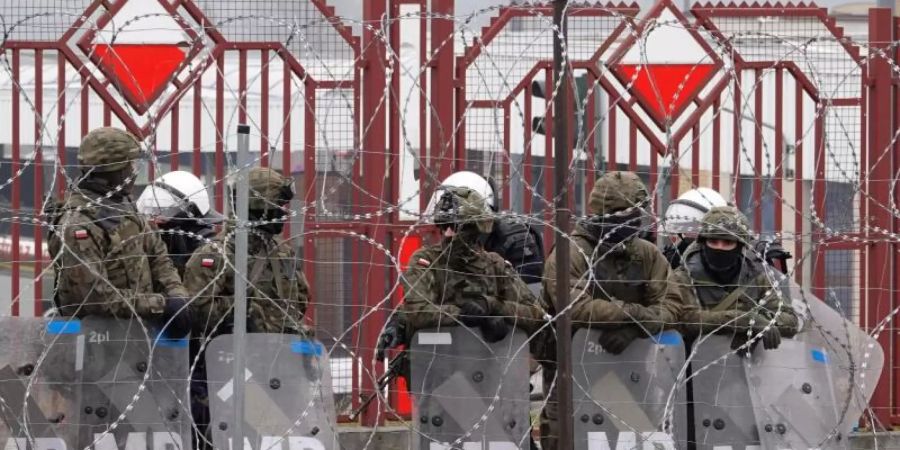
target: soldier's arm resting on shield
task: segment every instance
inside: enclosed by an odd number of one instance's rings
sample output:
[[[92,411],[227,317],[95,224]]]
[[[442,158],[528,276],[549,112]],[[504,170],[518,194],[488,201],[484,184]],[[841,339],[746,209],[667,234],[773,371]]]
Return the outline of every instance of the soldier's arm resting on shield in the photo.
[[[596,283],[592,276],[592,271],[580,253],[576,251],[572,251],[570,263],[570,302],[572,306],[571,315],[573,326],[598,328],[611,327],[621,327],[623,323],[630,322],[621,305],[602,298],[591,298],[591,284]],[[551,282],[554,290],[556,282]]]
[[[190,305],[195,320],[194,329],[206,334],[218,326],[227,318],[233,307],[233,282],[232,271],[227,268],[224,263],[225,256],[222,252],[222,248],[212,244],[207,244],[198,249],[191,257],[186,265],[184,277],[184,284],[193,299]]]
[[[62,312],[67,315],[103,315],[129,319],[134,314],[146,318],[158,318],[163,314],[166,300],[164,295],[157,293],[136,292],[130,289],[117,289],[110,283],[105,264],[106,255],[98,241],[104,237],[103,231],[98,227],[76,221],[69,221],[61,228],[63,243],[59,260],[58,282],[60,307]]]
[[[702,309],[693,287],[690,275],[683,266],[675,270],[670,276],[670,284],[672,289],[678,290],[682,301],[680,311],[679,328],[683,335],[690,338],[703,334],[715,333],[722,334],[733,334],[737,319],[748,313],[736,310],[712,311]]]
[[[768,294],[763,301],[759,302],[760,312],[766,324],[770,324],[778,329],[781,336],[787,338],[791,338],[799,332],[800,323],[795,310],[792,306],[792,302],[790,294],[789,283],[788,279],[778,280],[774,280],[766,278],[772,286],[772,289],[767,291]]]
[[[530,335],[536,332],[543,325],[546,312],[541,306],[539,300],[511,267],[498,256],[497,263],[501,274],[498,280],[500,300],[496,306],[496,311],[491,311],[492,314],[504,317],[517,327]]]
[[[440,325],[447,326],[459,325],[458,317],[461,309],[456,305],[444,302],[441,293],[435,292],[435,269],[430,268],[431,261],[418,251],[410,259],[416,263],[410,265],[401,278],[404,290],[404,300],[400,310],[401,318],[405,323],[408,335],[412,336],[420,329],[435,327]]]
[[[681,313],[682,302],[680,290],[669,282],[671,270],[664,256],[653,248],[654,252],[649,254],[644,268],[647,279],[646,306],[638,303],[627,303],[622,306],[627,317],[633,321],[638,323],[647,333],[656,334],[664,330],[676,327]]]

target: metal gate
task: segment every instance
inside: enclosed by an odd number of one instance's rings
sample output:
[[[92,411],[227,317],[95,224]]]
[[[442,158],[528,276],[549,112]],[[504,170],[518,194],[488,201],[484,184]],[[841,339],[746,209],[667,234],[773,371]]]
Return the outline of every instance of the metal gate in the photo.
[[[7,217],[0,221],[0,248],[9,270],[10,315],[40,315],[53,293],[43,235],[42,205],[60,195],[78,169],[74,154],[81,137],[97,125],[123,126],[142,138],[153,156],[138,184],[170,169],[190,169],[212,186],[217,208],[225,209],[236,123],[252,125],[251,148],[260,164],[273,166],[296,179],[299,195],[286,236],[302,249],[304,269],[313,288],[312,320],[331,354],[338,409],[346,414],[362,394],[370,394],[382,363],[373,361],[373,345],[396,294],[397,256],[406,236],[429,233],[415,226],[432,189],[452,171],[467,168],[497,179],[502,207],[550,222],[553,196],[552,114],[570,114],[573,139],[569,182],[575,215],[585,215],[586,197],[597,174],[610,169],[635,169],[654,190],[654,211],[661,213],[672,198],[696,185],[717,188],[749,215],[757,232],[778,235],[795,257],[794,278],[863,326],[876,330],[887,349],[900,265],[894,242],[900,227],[893,205],[898,100],[891,85],[897,50],[889,45],[900,30],[888,11],[874,9],[866,20],[870,46],[855,46],[823,8],[802,4],[695,4],[687,10],[668,0],[643,8],[635,4],[573,4],[568,10],[567,51],[576,79],[572,111],[552,111],[549,104],[561,90],[551,79],[552,9],[549,4],[485,5],[467,16],[454,0],[323,1],[93,0],[3,1],[0,6],[5,25],[0,66],[7,87],[0,96],[0,159],[0,198]],[[873,406],[886,423],[900,403],[895,373],[884,376]],[[165,70],[136,76],[150,54]],[[658,52],[655,42],[670,39],[684,43],[676,52]],[[367,424],[384,418],[374,406],[362,418]],[[552,242],[551,227],[544,228],[546,242]]]

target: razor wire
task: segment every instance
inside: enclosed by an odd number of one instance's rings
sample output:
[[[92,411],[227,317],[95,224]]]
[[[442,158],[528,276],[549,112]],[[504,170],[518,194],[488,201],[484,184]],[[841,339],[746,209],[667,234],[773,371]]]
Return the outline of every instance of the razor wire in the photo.
[[[591,302],[615,300],[591,268],[603,261],[617,258],[624,247],[620,245],[605,245],[603,236],[586,252],[580,245],[591,220],[611,220],[613,215],[591,213],[589,200],[591,188],[588,178],[599,178],[603,171],[625,166],[639,171],[649,192],[648,202],[631,205],[644,219],[630,237],[657,245],[694,233],[700,229],[667,232],[667,224],[693,218],[666,215],[663,207],[671,204],[668,196],[711,183],[706,178],[731,178],[719,184],[727,198],[757,221],[797,221],[802,227],[791,232],[767,226],[769,232],[795,252],[785,275],[768,268],[763,271],[768,287],[753,311],[767,309],[769,300],[777,304],[771,316],[762,326],[751,316],[743,343],[710,359],[697,359],[706,342],[721,337],[718,330],[700,336],[682,361],[658,360],[652,369],[673,374],[675,382],[664,390],[664,403],[643,404],[646,399],[631,398],[630,410],[591,389],[618,386],[612,383],[616,356],[589,341],[585,348],[573,349],[583,379],[605,376],[597,385],[576,384],[575,391],[601,412],[601,419],[617,423],[618,436],[601,445],[662,445],[663,448],[682,448],[686,443],[675,438],[687,435],[680,421],[687,413],[683,396],[689,385],[736,362],[747,375],[767,369],[760,341],[786,315],[800,316],[802,326],[794,340],[817,335],[814,345],[839,365],[829,366],[838,423],[815,443],[816,448],[842,448],[849,438],[839,429],[848,420],[875,432],[890,426],[881,422],[872,410],[854,410],[869,403],[873,381],[871,367],[884,364],[872,359],[881,334],[889,332],[896,309],[883,311],[878,323],[866,323],[859,317],[865,299],[859,294],[838,298],[835,293],[873,288],[863,276],[865,246],[896,242],[896,234],[872,225],[859,213],[861,203],[897,218],[898,206],[883,203],[866,190],[872,180],[868,168],[889,159],[899,132],[894,131],[887,149],[862,146],[868,124],[862,119],[865,82],[861,69],[878,59],[886,61],[892,73],[899,73],[893,44],[886,48],[851,41],[832,32],[823,21],[775,13],[728,20],[644,20],[645,7],[635,17],[629,5],[570,5],[567,35],[554,26],[546,4],[531,3],[487,6],[468,13],[438,14],[426,9],[388,14],[371,21],[334,16],[323,2],[267,2],[269,11],[220,2],[220,8],[196,2],[216,18],[200,21],[186,3],[163,11],[140,14],[117,24],[109,42],[98,43],[114,47],[119,34],[127,35],[131,26],[147,33],[146,25],[171,16],[189,39],[183,48],[202,48],[195,58],[185,58],[166,80],[186,87],[168,87],[144,114],[127,102],[121,91],[126,83],[138,85],[138,74],[110,75],[109,68],[92,65],[93,51],[64,57],[62,89],[46,109],[47,96],[40,103],[21,77],[23,47],[4,47],[0,61],[9,90],[21,103],[20,109],[35,117],[36,133],[31,153],[11,164],[0,185],[0,195],[10,199],[4,207],[3,230],[33,226],[37,232],[63,235],[72,231],[54,222],[49,214],[58,182],[65,183],[67,197],[80,195],[84,179],[90,179],[93,167],[62,162],[55,156],[50,168],[44,158],[60,145],[61,135],[66,143],[63,151],[74,150],[77,135],[67,129],[68,118],[85,99],[120,102],[132,126],[117,111],[110,124],[140,129],[142,157],[135,162],[136,169],[118,184],[69,214],[107,207],[109,199],[121,193],[131,193],[135,184],[148,184],[146,173],[165,174],[165,136],[205,158],[203,167],[191,167],[205,179],[208,190],[227,192],[217,199],[227,213],[233,210],[228,190],[223,187],[248,173],[250,167],[240,167],[229,156],[238,122],[251,125],[253,140],[259,142],[254,163],[274,165],[285,149],[276,147],[290,134],[290,141],[284,147],[298,154],[304,165],[301,172],[292,167],[279,168],[302,186],[301,195],[286,206],[269,203],[269,207],[285,209],[286,216],[276,219],[260,219],[245,224],[250,230],[279,222],[290,224],[284,239],[293,248],[292,267],[300,265],[310,279],[310,313],[315,318],[290,316],[283,309],[280,319],[306,335],[296,337],[297,342],[320,342],[329,364],[303,373],[318,373],[318,379],[307,380],[315,393],[294,403],[277,398],[282,377],[287,383],[291,375],[274,372],[267,380],[248,378],[247,383],[268,389],[268,396],[260,396],[264,409],[280,410],[280,430],[266,429],[265,419],[256,431],[263,440],[251,443],[252,448],[312,445],[311,441],[293,441],[319,408],[335,403],[338,418],[344,418],[361,401],[358,396],[363,385],[376,386],[386,360],[373,360],[375,343],[367,341],[370,328],[382,335],[393,320],[404,320],[417,313],[402,303],[413,289],[431,289],[431,285],[417,286],[408,279],[411,269],[435,273],[420,279],[443,276],[447,268],[417,268],[420,252],[402,261],[399,243],[417,236],[430,240],[429,248],[439,253],[460,244],[450,238],[442,241],[434,223],[434,212],[424,208],[432,191],[440,192],[441,175],[431,163],[463,157],[456,169],[472,168],[485,178],[493,178],[497,190],[494,202],[507,198],[518,209],[486,211],[483,220],[521,222],[549,237],[558,232],[574,248],[572,266],[588,269],[572,276],[580,290],[572,290],[574,302],[564,311],[553,311],[547,287],[554,280],[544,279],[544,290],[531,300],[546,308],[540,327],[497,359],[504,363],[491,365],[487,360],[469,360],[437,345],[413,345],[413,336],[407,336],[408,352],[430,349],[433,365],[443,358],[459,357],[460,371],[498,370],[500,383],[485,388],[479,399],[457,391],[458,399],[445,393],[412,392],[412,402],[428,398],[451,414],[469,415],[475,420],[454,440],[442,441],[427,434],[418,406],[410,412],[396,410],[397,398],[408,395],[414,378],[407,377],[406,393],[396,383],[364,394],[377,397],[373,405],[375,427],[364,431],[361,448],[378,448],[377,438],[388,427],[379,425],[386,420],[406,431],[414,447],[430,442],[443,448],[460,448],[482,438],[485,441],[496,423],[508,424],[508,406],[523,398],[503,398],[509,391],[528,396],[528,432],[509,441],[512,446],[495,448],[524,448],[540,428],[537,416],[555,402],[550,394],[559,380],[541,373],[552,368],[551,361],[537,361],[543,370],[521,374],[521,360],[536,360],[531,350],[554,336],[554,323],[562,315]],[[121,447],[136,428],[196,440],[192,445],[212,445],[211,433],[222,424],[208,423],[209,432],[193,421],[192,403],[197,401],[192,385],[198,378],[205,351],[215,339],[213,335],[192,336],[190,361],[180,383],[160,379],[155,355],[160,354],[160,345],[179,345],[155,333],[172,325],[139,316],[137,309],[125,300],[133,316],[118,318],[125,328],[139,330],[137,337],[125,334],[126,341],[137,338],[137,347],[147,360],[139,377],[129,381],[133,390],[123,404],[123,409],[106,425],[61,421],[66,425],[85,428],[76,445],[107,446],[111,437]],[[47,426],[28,412],[36,402],[45,409],[53,403],[53,346],[68,342],[66,333],[47,331],[88,321],[56,316],[31,325],[40,341],[5,347],[10,368],[19,364],[19,378],[0,380],[9,386],[24,382],[21,400],[0,396],[7,436],[15,445],[41,446],[39,439],[62,435],[60,422],[49,426],[57,435],[45,434]],[[563,234],[547,215],[559,201],[561,193],[546,189],[552,163],[550,145],[543,145],[544,136],[531,127],[534,119],[561,113],[552,111],[550,99],[570,91],[578,92],[572,111],[563,112],[578,126],[566,184],[578,200],[573,232]],[[659,50],[645,48],[654,33],[685,31],[723,61],[709,80],[725,81],[725,88],[688,86],[697,70],[709,64],[711,55],[693,61],[675,84],[669,99],[662,97],[660,82],[649,75],[660,62],[649,57]],[[55,23],[78,23],[80,36],[104,29],[105,15],[114,18],[117,13],[98,3],[93,15],[82,15],[75,2],[35,3],[34,10],[14,3],[2,5],[4,43],[27,41],[29,33],[46,33]],[[788,169],[792,155],[765,137],[764,120],[772,114],[752,103],[768,105],[775,72],[794,74],[793,92],[806,109],[802,115],[795,108],[796,131],[775,139],[794,148],[802,147],[807,162],[793,169],[795,178],[781,180],[782,191],[775,188],[776,175]],[[159,240],[163,235],[197,241],[218,253],[214,257],[224,262],[210,283],[199,292],[192,292],[187,309],[208,293],[222,277],[243,277],[258,295],[250,300],[255,303],[281,308],[280,301],[254,287],[258,282],[251,274],[235,274],[227,246],[234,229],[223,229],[215,239],[187,231],[149,228],[110,247],[111,254],[143,240]],[[579,75],[589,74],[589,85],[583,93],[578,85],[563,86],[559,80],[548,87],[544,109],[535,108],[529,89],[518,86],[547,74],[547,68],[524,75],[521,65],[529,69],[547,61],[548,43],[555,33],[569,41],[565,50],[568,68]],[[438,119],[443,112],[426,89],[440,77],[436,70],[449,70],[437,62],[441,51],[449,51],[464,66],[449,77],[465,87],[455,90],[449,103],[455,104],[452,124]],[[175,398],[175,417],[188,418],[191,432],[174,426],[175,420],[143,429],[131,417],[141,417],[149,396],[164,396],[158,385]],[[180,102],[188,103],[190,85],[198,92],[199,104],[192,104],[199,146],[184,146],[172,136],[171,109],[166,97],[176,98],[174,108],[187,118]],[[368,164],[374,159],[363,143],[387,123],[400,148],[388,145],[388,174],[371,173]],[[834,262],[854,272],[849,275],[851,286],[829,285],[828,254],[816,246],[826,240],[851,244],[847,259]],[[409,26],[447,22],[453,25],[453,32],[439,40],[431,34],[431,52],[418,49],[400,31]],[[31,211],[11,205],[12,190],[21,195],[24,183],[40,171],[47,180],[40,205],[33,203]],[[640,50],[638,68],[631,76],[621,76],[611,54],[627,41]],[[689,156],[705,164],[705,156],[725,146],[724,132],[729,122],[740,124],[731,131],[734,149],[720,168],[695,167]],[[45,270],[35,274],[35,284],[52,277],[61,253],[79,254],[64,246],[51,260],[36,247],[34,261],[15,260],[13,265],[43,260]],[[271,93],[261,91],[263,83],[278,85],[292,96],[281,99],[290,115],[264,124],[262,117],[279,117],[280,111],[273,115]],[[237,55],[218,42],[210,31],[256,43],[258,39],[278,46],[242,48]],[[650,118],[654,107],[669,111],[689,97],[687,110],[659,128]],[[311,437],[348,435],[351,425],[343,420],[329,421]],[[652,427],[621,414],[650,407],[663,410]],[[374,98],[359,86],[371,72],[384,76],[384,91]],[[769,66],[747,69],[755,41],[764,52],[767,44],[778,49],[764,59]],[[375,268],[391,277],[383,293],[368,290],[368,272]],[[824,302],[846,321],[832,323],[809,312]],[[745,263],[767,268],[764,254],[747,242]],[[98,271],[91,274],[109,287],[120,302],[128,298],[126,287],[115,285]],[[453,294],[446,291],[427,294],[433,296],[431,308],[445,315],[445,303]],[[452,313],[440,321],[436,333],[450,334],[440,328],[465,328],[465,324]],[[612,46],[596,59],[585,58],[607,42],[585,43],[586,36],[601,35]],[[140,217],[127,203],[113,207],[114,219]],[[430,148],[434,133],[453,137],[455,147]],[[362,116],[362,102],[371,102],[388,119]],[[858,48],[859,57],[848,52],[823,57],[821,47]],[[506,390],[529,379],[542,387],[534,392]],[[613,324],[598,322],[579,323],[578,328],[615,331]],[[648,83],[658,105],[634,97]],[[814,202],[828,198],[829,189],[841,198],[821,211]],[[217,164],[225,178],[211,174],[207,156],[221,155]],[[24,373],[15,353],[38,357]],[[824,286],[811,286],[810,279],[816,269],[826,274]],[[392,241],[380,241],[377,227],[391,225]],[[619,125],[641,122],[646,128],[611,128],[611,120],[620,120]],[[601,368],[583,363],[599,355],[610,360]],[[450,400],[471,400],[467,409],[453,410]],[[651,334],[637,316],[628,318],[644,335]],[[371,177],[384,180],[380,192],[369,191]],[[129,261],[101,261],[107,267],[128,267]],[[598,133],[620,134],[597,146]],[[521,149],[512,149],[514,132],[523,135]],[[97,80],[110,92],[100,96],[91,82]],[[486,348],[496,348],[473,331],[472,336]],[[687,125],[695,126],[675,142],[674,135]],[[383,60],[363,56],[375,46]],[[751,413],[772,414],[759,405],[750,405]],[[340,448],[337,440],[319,443],[324,448]],[[784,290],[792,277],[806,282]],[[524,210],[523,197],[532,197],[532,210]],[[472,388],[475,384],[456,381],[449,386]],[[545,256],[550,262],[552,242],[545,242]],[[26,303],[21,291],[9,303]],[[335,38],[348,30],[357,40]],[[783,186],[804,194],[790,198]],[[713,109],[699,105],[716,96]],[[44,349],[35,356],[25,351],[35,346]],[[755,81],[745,82],[746,72],[755,71]],[[709,444],[692,432],[699,448]],[[268,111],[255,104],[266,96]],[[432,416],[429,431],[441,427]],[[724,105],[741,104],[729,114]],[[514,329],[521,317],[508,317]],[[164,224],[165,217],[144,217]],[[505,275],[490,282],[511,282]],[[888,182],[892,204],[894,180]],[[789,83],[780,84],[783,99]],[[265,51],[265,59],[248,52]],[[770,206],[770,217],[758,217]],[[678,332],[678,322],[665,325]],[[359,40],[362,34],[374,36],[368,41]],[[489,23],[484,31],[473,23]],[[125,352],[112,357],[127,361]],[[486,277],[476,273],[466,275],[473,279]],[[81,337],[90,341],[94,329]],[[750,388],[748,399],[760,395]],[[609,104],[597,107],[602,96]],[[404,177],[415,172],[413,183]],[[735,193],[756,192],[740,198]],[[641,152],[641,161],[629,159]],[[522,193],[512,199],[514,187]],[[137,91],[144,99],[152,93]],[[24,323],[24,318],[3,318]],[[783,29],[768,23],[785,23]],[[749,350],[754,356],[738,357]],[[783,132],[793,127],[779,124]],[[647,283],[661,280],[632,280]]]

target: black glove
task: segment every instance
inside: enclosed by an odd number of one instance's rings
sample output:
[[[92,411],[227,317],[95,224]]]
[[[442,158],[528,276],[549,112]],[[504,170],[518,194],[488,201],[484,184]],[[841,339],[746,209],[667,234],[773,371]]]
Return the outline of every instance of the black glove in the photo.
[[[599,337],[598,342],[603,349],[610,354],[617,355],[622,353],[631,343],[635,339],[644,334],[642,330],[634,326],[627,326],[619,329],[603,331]]]
[[[487,307],[480,302],[469,301],[471,302],[466,302],[459,306],[460,311],[459,314],[459,320],[465,325],[471,327],[479,326],[485,319],[487,314]]]
[[[192,325],[192,318],[190,309],[188,306],[188,300],[181,297],[171,297],[166,299],[162,320],[162,324],[164,328],[165,336],[169,338],[178,339],[184,338],[190,333]]]
[[[404,337],[403,327],[397,320],[395,315],[387,324],[384,331],[381,335],[377,344],[376,351],[376,358],[380,360],[385,357],[385,350],[394,348],[402,344]]]
[[[511,325],[502,317],[488,317],[483,320],[480,327],[484,340],[488,343],[495,343],[501,341],[509,334],[512,329]]]
[[[750,338],[745,331],[738,331],[733,337],[731,344],[731,349],[736,351],[737,356],[742,358],[747,356],[752,353],[759,341],[758,339],[753,342],[749,347],[745,347]]]
[[[780,345],[781,341],[781,337],[780,332],[777,327],[771,326],[766,331],[760,330],[754,330],[755,334],[762,333],[760,340],[762,341],[764,349],[768,350],[772,350],[777,349]]]

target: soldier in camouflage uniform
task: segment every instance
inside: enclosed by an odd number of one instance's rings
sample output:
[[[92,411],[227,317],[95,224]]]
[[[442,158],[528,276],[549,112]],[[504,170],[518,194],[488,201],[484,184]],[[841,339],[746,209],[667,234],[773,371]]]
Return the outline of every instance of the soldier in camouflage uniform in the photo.
[[[538,305],[537,300],[511,266],[499,255],[483,250],[483,243],[492,226],[491,212],[482,196],[472,189],[455,187],[447,189],[438,202],[433,222],[442,230],[443,239],[440,244],[423,247],[413,254],[410,266],[402,278],[404,289],[404,303],[399,313],[410,339],[418,330],[435,327],[463,325],[480,329],[485,340],[491,342],[502,340],[515,326],[532,335],[542,325],[544,312]]]
[[[56,302],[60,314],[79,316],[96,315],[123,318],[139,317],[168,324],[171,336],[183,336],[190,331],[190,315],[187,306],[187,292],[182,285],[178,272],[168,256],[166,246],[143,216],[138,214],[129,195],[135,175],[134,163],[140,157],[140,144],[136,138],[123,130],[108,127],[92,130],[83,140],[78,151],[78,161],[82,169],[82,178],[67,192],[64,204],[51,214],[53,224],[48,241],[56,272]]]
[[[290,245],[278,236],[283,228],[289,202],[293,197],[293,181],[270,168],[255,168],[250,171],[249,220],[259,223],[248,231],[248,332],[305,334],[302,322],[309,299],[309,287],[301,269],[300,259]],[[192,305],[195,318],[195,330],[206,337],[231,332],[234,302],[233,297],[234,275],[233,266],[227,263],[234,260],[233,226],[228,226],[212,242],[200,247],[191,257],[185,269],[185,285],[196,298]]]
[[[685,303],[680,321],[686,337],[690,338],[707,332],[732,336],[732,347],[742,355],[750,351],[761,340],[766,350],[779,347],[782,337],[791,337],[798,332],[798,319],[791,305],[788,290],[775,279],[773,272],[765,270],[764,263],[753,252],[751,247],[753,242],[748,221],[742,213],[733,207],[714,207],[703,218],[697,241],[689,247],[683,258],[685,264],[672,275],[673,283],[679,286]]]
[[[599,343],[604,350],[613,354],[621,354],[636,338],[644,338],[668,328],[674,328],[679,315],[681,302],[678,291],[668,284],[670,269],[666,259],[654,244],[639,238],[645,213],[643,209],[649,199],[648,191],[638,176],[632,172],[608,172],[596,181],[589,198],[590,217],[578,223],[571,237],[571,257],[569,262],[571,317],[574,328],[587,327],[604,330]],[[555,449],[557,445],[558,427],[556,393],[554,389],[547,393],[549,397],[541,416],[541,431],[542,449]],[[557,269],[554,248],[545,265],[542,297],[543,303],[556,315],[556,291]],[[543,366],[544,385],[547,390],[555,378],[555,341],[544,337],[539,357]]]

